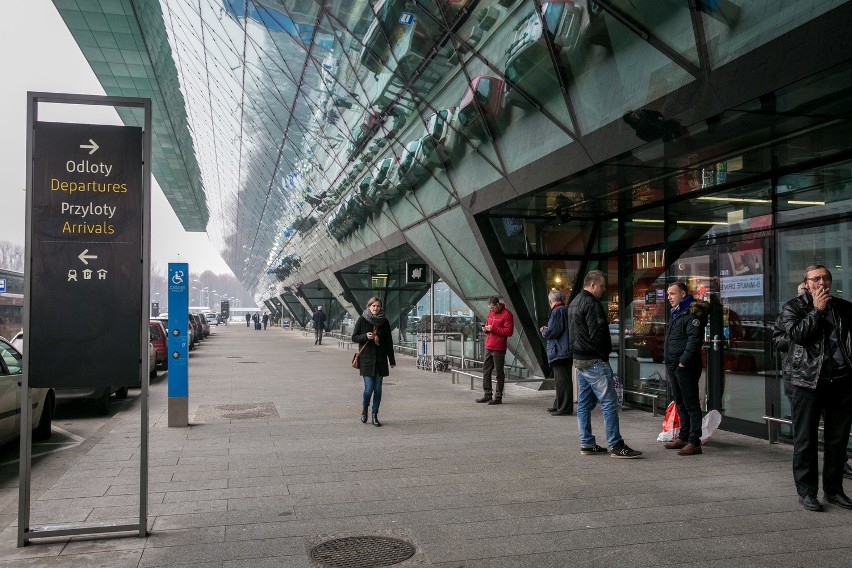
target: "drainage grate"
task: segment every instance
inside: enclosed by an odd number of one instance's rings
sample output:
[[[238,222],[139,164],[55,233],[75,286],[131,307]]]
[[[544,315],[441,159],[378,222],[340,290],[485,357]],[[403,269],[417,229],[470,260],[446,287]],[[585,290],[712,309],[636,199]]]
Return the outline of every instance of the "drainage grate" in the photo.
[[[211,422],[227,420],[275,418],[280,417],[273,403],[269,402],[252,402],[254,403],[232,404],[227,404],[214,406],[210,405],[200,405],[196,412],[195,419],[196,422]]]
[[[243,358],[243,356],[227,356],[224,358],[234,359]]]
[[[254,361],[237,361],[238,364],[255,364],[258,362]]]
[[[359,536],[336,539],[319,544],[311,550],[311,558],[323,565],[338,568],[368,568],[390,566],[404,561],[412,557],[416,551],[415,547],[410,543],[396,538],[373,536]]]

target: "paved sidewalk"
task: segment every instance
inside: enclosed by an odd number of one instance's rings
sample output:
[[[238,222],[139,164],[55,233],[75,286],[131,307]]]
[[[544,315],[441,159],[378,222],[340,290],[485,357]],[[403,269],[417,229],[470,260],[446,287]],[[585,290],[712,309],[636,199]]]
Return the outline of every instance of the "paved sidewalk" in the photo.
[[[364,535],[397,537],[413,544],[417,553],[399,566],[482,567],[641,566],[845,566],[852,560],[852,512],[829,506],[824,513],[807,513],[797,502],[791,476],[791,447],[719,431],[700,457],[679,457],[655,441],[662,421],[643,411],[623,411],[620,426],[628,444],[644,452],[646,460],[625,460],[579,455],[575,418],[550,416],[545,410],[553,395],[509,385],[503,406],[474,404],[478,392],[451,382],[449,374],[417,371],[412,358],[402,357],[385,382],[381,429],[359,421],[362,381],[349,365],[353,352],[341,350],[330,337],[322,347],[297,332],[273,328],[260,332],[235,325],[214,328],[214,335],[190,356],[190,428],[167,428],[166,381],[161,378],[151,389],[149,537],[107,536],[40,541],[18,550],[14,517],[0,526],[0,567],[311,567],[310,549],[331,538]],[[138,404],[112,418],[95,439],[66,454],[35,464],[32,526],[87,521],[134,521],[138,512],[139,420]],[[592,424],[600,442],[606,440],[598,411]]]

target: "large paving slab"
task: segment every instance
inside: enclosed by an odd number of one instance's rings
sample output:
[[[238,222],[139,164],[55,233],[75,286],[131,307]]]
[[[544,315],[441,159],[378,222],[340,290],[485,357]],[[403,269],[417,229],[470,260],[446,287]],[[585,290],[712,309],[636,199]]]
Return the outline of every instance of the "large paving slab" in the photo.
[[[552,417],[545,411],[553,395],[509,385],[503,406],[475,405],[476,393],[463,384],[451,384],[449,374],[417,371],[411,358],[401,356],[384,385],[381,429],[359,422],[362,381],[349,364],[353,352],[339,349],[331,337],[320,347],[298,332],[271,327],[263,332],[235,325],[214,328],[214,335],[190,355],[190,427],[168,428],[166,379],[161,377],[150,389],[149,537],[123,535],[45,539],[17,549],[14,502],[0,511],[0,567],[221,567],[312,566],[310,548],[331,538],[366,535],[398,537],[415,545],[416,555],[398,566],[485,567],[639,566],[842,566],[852,558],[852,512],[828,506],[821,514],[807,513],[797,504],[792,481],[790,446],[770,446],[765,441],[718,430],[701,456],[682,458],[656,442],[661,420],[643,411],[624,410],[620,426],[627,443],[645,453],[643,460],[617,460],[604,456],[580,457],[574,417]],[[31,526],[82,522],[137,522],[139,482],[139,399],[74,450],[35,463]],[[603,442],[603,421],[596,411],[592,428]]]

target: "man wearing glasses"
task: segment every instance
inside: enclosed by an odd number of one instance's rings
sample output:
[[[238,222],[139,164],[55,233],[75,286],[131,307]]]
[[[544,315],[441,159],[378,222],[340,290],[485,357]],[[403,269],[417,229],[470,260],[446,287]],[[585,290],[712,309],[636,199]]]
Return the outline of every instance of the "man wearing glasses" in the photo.
[[[831,272],[823,265],[811,265],[804,272],[805,293],[785,303],[777,320],[773,341],[776,348],[782,352],[786,351],[782,367],[783,376],[792,386],[792,414],[794,438],[793,472],[800,503],[808,511],[822,511],[823,507],[817,498],[819,470],[818,463],[818,427],[822,417],[824,426],[823,490],[826,502],[852,510],[852,502],[843,491],[843,470],[846,460],[846,449],[852,422],[852,303],[830,295],[832,281]]]

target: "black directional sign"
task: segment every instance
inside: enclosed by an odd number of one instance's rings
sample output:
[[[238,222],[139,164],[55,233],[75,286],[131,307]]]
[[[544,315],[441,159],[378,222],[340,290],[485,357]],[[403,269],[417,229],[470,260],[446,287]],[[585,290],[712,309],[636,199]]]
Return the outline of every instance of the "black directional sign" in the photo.
[[[141,302],[143,277],[142,250],[143,205],[142,128],[37,122],[34,126],[31,226],[30,282],[29,385],[35,387],[139,386],[141,336]]]
[[[406,284],[419,283],[423,283],[427,282],[429,273],[427,264],[406,263]]]

